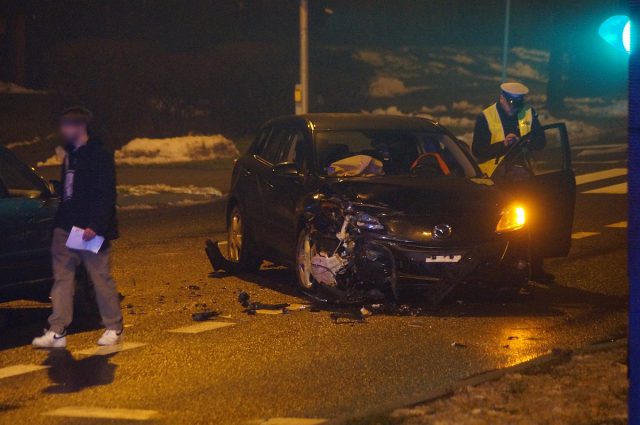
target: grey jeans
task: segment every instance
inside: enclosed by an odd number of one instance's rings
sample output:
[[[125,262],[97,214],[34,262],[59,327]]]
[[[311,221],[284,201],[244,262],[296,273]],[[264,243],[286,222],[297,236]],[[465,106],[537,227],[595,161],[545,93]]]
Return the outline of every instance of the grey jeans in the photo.
[[[48,320],[51,330],[61,335],[72,321],[74,300],[76,268],[82,263],[85,267],[94,287],[97,301],[103,324],[107,329],[120,331],[122,327],[122,318],[119,295],[115,283],[110,274],[109,250],[95,254],[89,251],[72,250],[65,246],[69,233],[57,227],[54,231],[51,250],[54,278],[54,282],[51,292],[51,298],[53,311]]]

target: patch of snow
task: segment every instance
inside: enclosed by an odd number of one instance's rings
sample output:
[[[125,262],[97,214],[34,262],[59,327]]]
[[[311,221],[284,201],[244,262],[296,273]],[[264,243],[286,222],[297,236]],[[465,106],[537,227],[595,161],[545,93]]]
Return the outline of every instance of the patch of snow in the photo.
[[[54,155],[48,158],[44,161],[39,161],[37,164],[38,167],[56,166],[60,166],[66,154],[66,152],[62,146],[56,146]]]
[[[550,55],[548,51],[541,50],[535,49],[530,49],[520,46],[516,46],[511,49],[510,52],[517,56],[519,59],[534,62],[543,63],[547,63]]]
[[[462,53],[458,53],[451,57],[452,61],[465,65],[469,65],[475,63],[474,59],[468,55],[460,54]]]
[[[363,50],[355,52],[354,58],[358,60],[374,67],[381,67],[385,65],[385,61],[381,52],[369,50]]]
[[[461,129],[465,130],[468,129],[472,129],[475,125],[475,119],[471,119],[466,117],[453,117],[445,115],[441,116],[434,116],[418,114],[417,116],[426,118],[431,119],[448,128],[456,130]]]
[[[369,95],[374,98],[387,98],[399,96],[425,89],[427,87],[407,87],[403,81],[398,78],[380,75],[372,80],[369,87]]]
[[[404,112],[394,105],[383,108],[378,108],[370,112],[373,114],[416,116],[433,120],[453,131],[459,138],[467,143],[471,143],[473,136],[473,130],[475,126],[475,117],[456,117],[442,114],[447,112],[447,108],[425,106],[414,112]],[[565,123],[572,143],[579,144],[590,142],[595,140],[602,135],[603,130],[593,125],[583,121],[554,117],[545,109],[538,110],[539,118],[542,124],[549,124],[559,122]],[[468,108],[467,111],[476,111],[481,106],[472,104],[465,100],[457,102],[458,108]]]
[[[410,115],[403,112],[399,110],[397,106],[390,106],[386,108],[377,108],[370,112],[371,114],[378,115]],[[367,113],[367,110],[362,112]]]
[[[115,160],[116,164],[138,165],[159,164],[200,161],[223,158],[231,158],[239,156],[239,152],[233,142],[221,135],[208,135],[196,136],[187,136],[159,139],[140,138],[134,139],[115,152]],[[37,167],[55,166],[61,164],[64,157],[64,150],[58,146],[55,154],[45,160],[37,163]]]
[[[623,118],[628,116],[628,99],[621,99],[608,102],[601,98],[566,98],[565,103],[570,111],[575,114],[593,117],[612,117]]]
[[[158,207],[157,205],[145,204],[133,204],[131,205],[121,206],[119,205],[117,206],[118,210],[127,211],[149,210],[157,209]]]
[[[115,159],[117,164],[158,164],[199,161],[223,158],[232,158],[238,156],[239,152],[233,142],[221,135],[204,135],[202,136],[188,136],[159,139],[140,138],[134,139],[120,149],[115,152]]]
[[[462,100],[457,102],[453,102],[452,106],[453,110],[470,114],[476,115],[480,113],[484,110],[484,106],[471,103],[467,100]]]
[[[33,145],[41,142],[41,139],[38,137],[36,137],[31,140],[21,141],[9,143],[4,146],[8,149],[14,149],[18,147],[24,147]]]
[[[172,186],[164,184],[150,184],[146,185],[118,185],[117,189],[119,194],[127,196],[143,196],[156,195],[164,193],[179,194],[184,194],[202,196],[215,197],[222,196],[222,192],[214,187],[203,187],[190,185],[188,186]]]
[[[530,65],[520,61],[514,63],[507,68],[507,76],[510,78],[527,79],[539,82],[545,82],[547,81],[546,77],[543,77],[540,72],[539,72]],[[491,69],[497,72],[502,70],[502,65],[497,63],[490,63],[489,66]]]
[[[0,81],[0,94],[35,94],[39,95],[44,94],[48,93],[45,91],[30,89],[11,82]]]
[[[423,106],[419,109],[418,113],[427,114],[436,114],[446,112],[448,111],[447,106],[439,104],[441,105],[436,105],[432,107],[427,106]]]
[[[565,123],[570,141],[573,145],[591,142],[598,139],[603,132],[602,129],[583,121],[555,117],[545,110],[539,110],[538,112],[540,121],[544,125],[559,122]]]

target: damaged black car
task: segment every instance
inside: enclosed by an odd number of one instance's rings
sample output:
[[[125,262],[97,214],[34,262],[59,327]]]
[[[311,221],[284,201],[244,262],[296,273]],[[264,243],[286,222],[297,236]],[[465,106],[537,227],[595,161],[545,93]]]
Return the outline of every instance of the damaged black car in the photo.
[[[570,165],[569,147],[564,124],[543,127],[547,138],[546,148],[537,152],[528,151],[525,138],[502,159],[492,180],[483,175],[466,145],[438,123],[424,118],[362,114],[310,114],[275,119],[264,126],[246,154],[236,162],[227,209],[228,238],[225,253],[228,263],[233,269],[256,270],[264,260],[294,268],[297,284],[304,293],[318,300],[347,301],[381,298],[398,298],[406,287],[436,288],[443,295],[460,283],[499,289],[517,289],[528,282],[532,245],[544,257],[568,255],[575,198],[575,180]]]

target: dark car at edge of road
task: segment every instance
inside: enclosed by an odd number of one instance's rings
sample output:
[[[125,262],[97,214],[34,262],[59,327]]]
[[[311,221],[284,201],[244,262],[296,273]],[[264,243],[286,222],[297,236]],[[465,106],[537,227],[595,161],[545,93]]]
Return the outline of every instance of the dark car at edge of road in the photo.
[[[10,297],[19,289],[29,284],[50,284],[52,275],[50,253],[51,229],[59,201],[57,196],[47,182],[6,148],[0,147],[0,299]]]
[[[424,118],[362,114],[310,114],[278,118],[265,124],[246,154],[238,160],[234,169],[227,210],[228,260],[244,270],[258,269],[263,259],[295,268],[297,282],[301,290],[314,298],[326,300],[348,300],[366,297],[398,296],[404,286],[442,287],[442,295],[459,283],[487,284],[493,288],[518,288],[529,280],[531,235],[535,234],[538,255],[548,257],[568,255],[575,198],[575,178],[571,169],[568,139],[565,126],[558,124],[542,127],[549,142],[542,152],[530,152],[524,142],[505,155],[492,179],[483,176],[467,146],[436,122]]]

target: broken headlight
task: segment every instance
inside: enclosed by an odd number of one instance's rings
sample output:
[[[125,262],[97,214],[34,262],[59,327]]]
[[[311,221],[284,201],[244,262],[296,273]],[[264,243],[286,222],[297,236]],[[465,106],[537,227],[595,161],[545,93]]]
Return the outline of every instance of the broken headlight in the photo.
[[[496,232],[500,233],[517,230],[523,228],[525,224],[526,220],[526,215],[525,210],[522,206],[516,205],[512,205],[502,211],[501,217],[496,227]]]
[[[362,212],[358,212],[355,217],[356,226],[359,228],[371,230],[380,230],[385,229],[378,218],[372,215]]]

